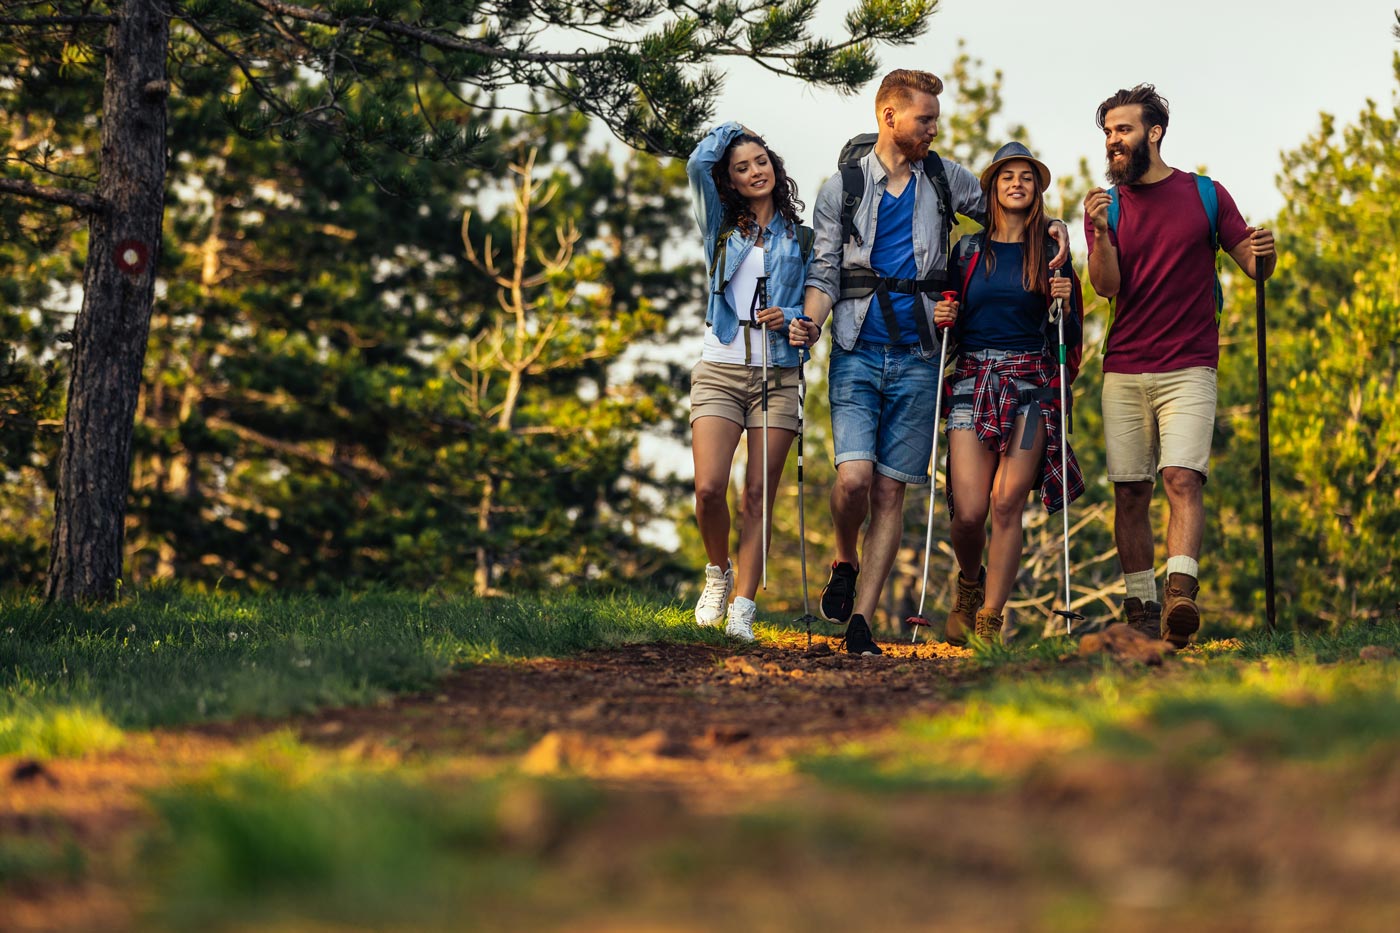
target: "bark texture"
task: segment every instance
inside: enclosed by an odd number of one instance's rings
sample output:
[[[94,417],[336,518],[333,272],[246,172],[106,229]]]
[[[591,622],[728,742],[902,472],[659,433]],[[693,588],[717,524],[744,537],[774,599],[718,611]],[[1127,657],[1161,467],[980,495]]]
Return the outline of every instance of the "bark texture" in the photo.
[[[100,209],[92,215],[83,304],[73,331],[71,372],[46,593],[50,600],[109,600],[116,595],[120,578],[133,429],[149,329],[162,225],[166,163],[168,13],[154,0],[124,0],[110,34],[102,112]]]

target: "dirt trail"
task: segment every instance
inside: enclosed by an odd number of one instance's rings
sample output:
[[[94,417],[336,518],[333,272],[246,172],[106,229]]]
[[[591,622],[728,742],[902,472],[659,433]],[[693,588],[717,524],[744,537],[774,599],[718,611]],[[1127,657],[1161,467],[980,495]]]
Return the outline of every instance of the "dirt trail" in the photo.
[[[913,929],[929,918],[914,908],[930,900],[956,929],[1039,929],[1062,908],[1092,921],[1062,929],[1225,930],[1388,929],[1400,906],[1392,881],[1400,869],[1400,763],[1378,761],[1370,772],[1339,778],[1309,764],[1266,765],[1232,757],[1203,772],[1155,760],[1087,757],[1037,761],[1010,787],[977,792],[858,797],[804,777],[785,764],[793,755],[876,734],[913,712],[948,710],[957,686],[988,675],[964,651],[944,645],[887,645],[883,659],[807,653],[803,635],[787,635],[751,648],[646,644],[585,653],[574,658],[476,666],[450,675],[432,691],[367,708],[330,710],[288,721],[247,721],[133,735],[117,753],[51,763],[20,777],[21,762],[1,759],[0,834],[73,838],[92,860],[84,882],[23,887],[0,904],[0,929],[132,929],[141,904],[107,880],[132,863],[131,845],[150,820],[142,800],[146,790],[196,775],[209,764],[270,732],[289,729],[304,742],[353,758],[426,764],[444,775],[486,773],[512,762],[528,773],[577,773],[628,791],[603,822],[553,855],[560,891],[587,890],[600,879],[633,879],[626,903],[573,919],[570,929],[655,929],[653,917],[672,918],[666,929]],[[768,901],[722,864],[750,845],[715,815],[779,800],[862,828],[884,860],[864,867],[866,897],[846,897],[850,867],[799,849],[764,867]],[[648,876],[646,852],[675,838],[689,838],[718,861],[696,869],[695,892],[679,894]],[[786,885],[804,895],[774,906]],[[998,676],[1035,676],[1025,664]],[[717,902],[733,913],[716,920]]]

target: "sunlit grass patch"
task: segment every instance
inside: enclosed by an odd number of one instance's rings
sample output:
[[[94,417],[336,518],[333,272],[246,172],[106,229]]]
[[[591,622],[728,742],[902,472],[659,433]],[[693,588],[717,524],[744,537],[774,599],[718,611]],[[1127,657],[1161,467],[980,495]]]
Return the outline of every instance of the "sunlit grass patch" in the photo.
[[[1320,664],[1306,659],[1280,658],[1262,663],[1215,667],[1181,683],[1175,691],[1158,693],[1149,709],[1149,722],[1154,731],[1167,735],[1206,723],[1208,730],[1195,730],[1191,750],[1202,757],[1237,752],[1263,757],[1326,759],[1368,754],[1382,747],[1400,747],[1400,665]]]
[[[1120,668],[1114,663],[1058,669],[1036,666],[1033,677],[1013,665],[1014,649],[982,645],[988,662],[1009,676],[981,678],[962,689],[953,705],[935,714],[910,717],[895,731],[800,760],[800,769],[829,783],[875,790],[954,790],[1014,781],[1039,764],[1076,754],[1163,758],[1181,764],[1204,763],[1225,755],[1271,760],[1344,761],[1381,754],[1400,754],[1400,663],[1320,663],[1307,653],[1243,660],[1240,648],[1208,661],[1196,654],[1160,672]],[[1324,642],[1318,646],[1329,656],[1336,651]]]
[[[129,595],[122,603],[106,607],[51,605],[32,600],[0,600],[0,696],[23,696],[36,710],[71,706],[101,710],[114,724],[131,729],[246,716],[283,717],[330,706],[371,704],[391,694],[424,689],[456,665],[571,654],[591,648],[653,641],[724,643],[722,631],[696,628],[686,607],[642,596],[553,596],[504,599],[452,598],[380,593],[339,598],[188,595],[162,590]]]
[[[147,849],[164,902],[157,909],[163,920],[190,929],[267,922],[282,918],[356,925],[447,923],[457,910],[523,894],[538,872],[541,854],[597,816],[601,797],[584,785],[557,781],[480,781],[446,787],[380,772],[309,768],[293,774],[271,765],[252,764],[219,770],[200,783],[155,794],[152,802],[162,824]]]
[[[20,755],[37,758],[68,757],[109,750],[122,742],[122,731],[92,705],[58,705],[36,704],[25,699],[0,695],[0,755]]]

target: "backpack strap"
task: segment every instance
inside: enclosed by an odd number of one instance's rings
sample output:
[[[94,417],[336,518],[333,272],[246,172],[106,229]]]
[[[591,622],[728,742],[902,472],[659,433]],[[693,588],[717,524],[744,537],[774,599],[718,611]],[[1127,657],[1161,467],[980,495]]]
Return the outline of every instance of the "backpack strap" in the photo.
[[[1213,180],[1208,176],[1193,173],[1192,177],[1196,183],[1197,191],[1208,220],[1210,232],[1210,240],[1213,252],[1218,254],[1220,247],[1218,225],[1218,197]],[[1215,269],[1214,288],[1216,307],[1216,321],[1218,326],[1222,318],[1224,305],[1223,292],[1217,264]]]
[[[960,288],[960,295],[965,298],[974,271],[978,264],[983,247],[984,233],[980,232],[965,236],[959,241],[954,251],[953,262],[960,274],[955,278],[950,274],[951,284],[958,284]]]
[[[863,245],[863,239],[855,225],[855,213],[864,195],[864,174],[858,159],[854,162],[843,162],[840,166],[842,181],[843,198],[841,210],[841,225],[843,233],[842,241],[854,240],[859,245]]]
[[[946,252],[951,236],[952,228],[958,223],[952,203],[951,187],[942,158],[934,151],[930,151],[923,161],[925,175],[929,178],[938,198],[942,223],[942,243]]]
[[[813,252],[815,237],[815,232],[812,227],[804,224],[798,224],[796,233],[799,246],[800,256],[804,266],[809,263]]]
[[[837,166],[842,182],[842,200],[840,216],[843,243],[853,240],[860,246],[864,241],[855,225],[855,214],[864,194],[864,174],[861,164],[862,158],[872,150],[879,134],[865,133],[850,138],[843,146],[837,160]]]
[[[717,269],[722,267],[727,256],[727,246],[730,236],[738,228],[733,223],[725,223],[721,228],[717,236],[714,253],[709,270],[709,278],[712,283]]]

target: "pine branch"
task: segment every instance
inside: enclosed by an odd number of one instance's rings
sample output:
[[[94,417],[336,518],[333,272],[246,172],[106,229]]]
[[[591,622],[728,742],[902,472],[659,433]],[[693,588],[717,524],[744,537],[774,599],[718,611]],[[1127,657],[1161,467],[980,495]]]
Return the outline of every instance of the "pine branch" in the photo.
[[[270,13],[323,26],[342,28],[361,28],[410,39],[441,50],[463,52],[495,60],[541,63],[583,63],[596,59],[596,53],[585,52],[565,53],[540,53],[508,49],[412,26],[379,17],[342,16],[277,0],[250,0],[253,4]]]
[[[0,178],[0,193],[8,193],[74,208],[86,214],[104,214],[106,206],[101,199],[93,195],[62,188],[36,185],[25,180]]]
[[[88,15],[73,15],[20,18],[0,18],[0,26],[9,26],[17,28],[23,28],[51,26],[90,25],[113,25],[119,22],[119,17],[113,15],[92,14]]]

